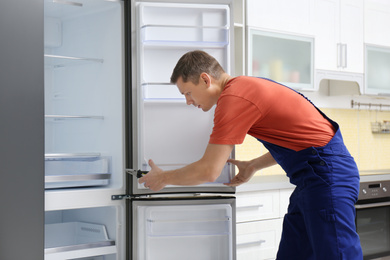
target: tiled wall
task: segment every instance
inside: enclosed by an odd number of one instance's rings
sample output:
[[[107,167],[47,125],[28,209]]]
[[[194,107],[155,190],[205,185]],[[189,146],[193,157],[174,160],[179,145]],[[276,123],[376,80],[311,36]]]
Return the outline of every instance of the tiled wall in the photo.
[[[341,130],[346,145],[358,164],[359,170],[364,171],[390,169],[390,133],[385,134],[371,133],[371,122],[377,121],[382,122],[383,120],[390,121],[390,111],[365,110],[351,109],[331,109],[327,108],[321,110],[340,125]],[[248,135],[243,144],[236,146],[236,158],[239,160],[250,160],[263,154],[267,151],[260,142]],[[285,174],[281,167],[277,165],[260,171],[256,174],[266,175],[279,174]]]

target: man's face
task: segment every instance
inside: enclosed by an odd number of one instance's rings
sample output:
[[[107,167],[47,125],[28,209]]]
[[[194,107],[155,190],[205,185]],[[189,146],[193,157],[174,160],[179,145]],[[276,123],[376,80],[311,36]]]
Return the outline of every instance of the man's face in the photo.
[[[210,110],[214,104],[212,104],[212,99],[211,99],[209,91],[208,92],[209,87],[207,83],[207,80],[203,80],[201,77],[197,85],[189,81],[184,83],[181,77],[177,80],[177,86],[181,94],[185,95],[187,105],[193,105],[196,107],[201,109],[206,112]]]

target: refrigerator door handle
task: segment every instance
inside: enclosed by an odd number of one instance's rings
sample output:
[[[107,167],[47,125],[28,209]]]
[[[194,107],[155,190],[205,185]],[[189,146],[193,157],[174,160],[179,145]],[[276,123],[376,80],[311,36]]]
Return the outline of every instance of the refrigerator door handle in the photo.
[[[126,173],[130,174],[137,177],[137,178],[141,178],[142,177],[148,173],[148,171],[144,171],[137,169],[139,170],[130,169],[126,169]]]

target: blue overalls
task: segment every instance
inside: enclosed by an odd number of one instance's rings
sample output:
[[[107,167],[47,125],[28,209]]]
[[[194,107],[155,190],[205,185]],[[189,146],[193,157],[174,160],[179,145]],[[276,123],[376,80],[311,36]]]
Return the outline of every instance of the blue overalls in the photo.
[[[359,189],[359,173],[355,162],[345,146],[337,123],[331,120],[317,108],[317,109],[326,119],[330,121],[336,130],[335,135],[328,144],[322,147],[311,147],[297,152],[293,150],[279,146],[260,140],[287,174],[290,180],[296,187],[290,198],[290,202],[287,213],[284,218],[282,236],[276,260],[363,260],[359,237],[355,227],[355,210],[354,205],[357,201]]]

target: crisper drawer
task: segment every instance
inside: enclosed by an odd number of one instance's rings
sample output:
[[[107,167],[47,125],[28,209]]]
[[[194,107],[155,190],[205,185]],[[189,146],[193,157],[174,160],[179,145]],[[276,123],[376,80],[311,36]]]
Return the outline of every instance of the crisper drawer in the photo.
[[[98,207],[96,208],[87,208],[59,211],[45,211],[45,260],[85,259],[92,260],[96,260],[100,259],[111,260],[119,259],[118,254],[116,242],[117,235],[116,222],[118,209],[115,207]]]
[[[280,209],[279,208],[279,190],[274,191],[247,192],[237,193],[237,206],[236,211],[237,219],[237,223],[251,221],[262,220],[267,219],[278,218]]]
[[[105,157],[97,155],[77,155],[55,154],[45,154],[45,189],[72,187],[95,186],[107,185],[111,176],[110,171],[110,157]]]
[[[274,220],[254,221],[256,222],[241,223],[237,224],[237,260],[250,260],[271,259],[275,259],[281,237],[282,223],[282,219],[272,219]]]

